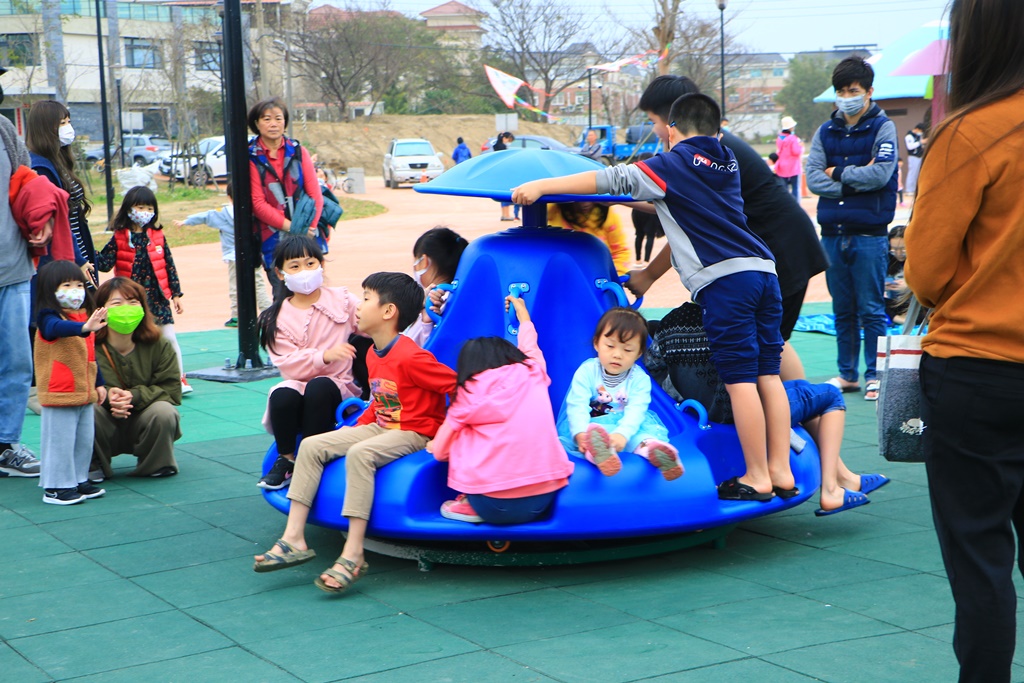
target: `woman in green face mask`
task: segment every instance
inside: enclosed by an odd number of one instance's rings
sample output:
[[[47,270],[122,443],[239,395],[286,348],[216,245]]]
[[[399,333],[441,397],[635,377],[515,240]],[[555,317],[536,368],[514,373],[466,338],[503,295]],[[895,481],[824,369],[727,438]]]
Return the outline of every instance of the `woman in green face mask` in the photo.
[[[114,456],[125,453],[133,454],[139,459],[131,476],[167,477],[178,473],[172,445],[181,435],[177,407],[181,402],[180,374],[175,350],[161,333],[147,307],[145,289],[130,279],[118,277],[105,282],[99,289],[95,299],[108,309],[108,325],[96,337],[96,359],[108,387],[108,399],[96,408],[94,453],[89,480],[99,481],[112,475],[111,461]]]

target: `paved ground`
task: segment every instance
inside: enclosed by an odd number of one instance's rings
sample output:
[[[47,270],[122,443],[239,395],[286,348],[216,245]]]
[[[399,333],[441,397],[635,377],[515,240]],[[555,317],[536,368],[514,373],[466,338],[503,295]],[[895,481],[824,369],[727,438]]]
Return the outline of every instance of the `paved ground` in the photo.
[[[700,548],[647,559],[562,568],[496,569],[441,566],[424,574],[412,562],[370,555],[371,572],[350,595],[335,600],[312,587],[312,579],[341,549],[339,534],[315,529],[309,538],[321,557],[305,567],[260,576],[251,571],[251,556],[276,539],[285,519],[263,502],[254,481],[269,439],[258,426],[268,384],[219,385],[200,381],[182,408],[184,436],[177,448],[182,474],[168,480],[133,480],[121,475],[106,483],[107,497],[69,508],[43,505],[34,480],[0,480],[0,527],[9,555],[0,585],[0,680],[21,683],[57,680],[118,682],[325,681],[639,681],[712,683],[737,680],[926,683],[955,679],[955,663],[950,646],[952,606],[932,527],[922,466],[885,464],[877,454],[872,405],[851,394],[843,456],[856,470],[886,472],[894,482],[872,495],[873,504],[831,518],[815,518],[813,503],[738,527],[723,550]],[[188,369],[217,365],[236,351],[231,331],[181,335]],[[799,333],[794,340],[813,379],[832,374],[833,338]],[[37,446],[39,417],[27,416],[25,441]]]

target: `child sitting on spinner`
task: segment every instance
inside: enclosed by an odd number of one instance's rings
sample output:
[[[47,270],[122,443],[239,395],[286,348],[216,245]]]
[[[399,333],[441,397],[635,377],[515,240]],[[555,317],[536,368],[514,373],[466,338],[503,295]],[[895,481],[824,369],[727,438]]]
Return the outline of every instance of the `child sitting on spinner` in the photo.
[[[547,391],[551,381],[546,372],[546,364],[537,342],[537,333],[523,299],[509,296],[505,306],[512,305],[520,322],[517,347],[499,337],[482,337],[469,340],[462,346],[457,363],[457,393],[434,440],[428,447],[437,460],[449,462],[448,486],[464,493],[440,506],[445,518],[475,523],[520,524],[535,520],[549,509],[558,491],[566,486],[574,467],[559,441]],[[522,431],[527,425],[531,435],[529,448],[523,448]]]
[[[684,471],[676,449],[668,441],[668,431],[656,414],[648,409],[651,401],[651,381],[645,370],[634,365],[647,348],[648,330],[645,319],[633,309],[619,307],[608,310],[598,322],[592,342],[598,357],[588,359],[577,369],[559,415],[558,426],[559,437],[566,449],[580,452],[606,476],[617,474],[622,466],[618,453],[628,451],[642,456],[659,469],[665,479],[671,481],[681,476]]]

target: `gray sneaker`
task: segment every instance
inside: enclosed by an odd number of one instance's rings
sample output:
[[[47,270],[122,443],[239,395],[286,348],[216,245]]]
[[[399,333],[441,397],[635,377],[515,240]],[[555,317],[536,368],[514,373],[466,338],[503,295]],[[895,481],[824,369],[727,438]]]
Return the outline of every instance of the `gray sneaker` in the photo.
[[[6,449],[0,456],[0,472],[8,476],[17,477],[40,477],[40,462],[26,446],[20,444],[12,449]]]

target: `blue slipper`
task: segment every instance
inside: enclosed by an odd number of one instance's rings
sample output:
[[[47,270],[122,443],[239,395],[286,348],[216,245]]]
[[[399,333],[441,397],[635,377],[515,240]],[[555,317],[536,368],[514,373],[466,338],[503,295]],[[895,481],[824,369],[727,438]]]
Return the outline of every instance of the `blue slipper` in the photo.
[[[825,510],[821,508],[815,511],[815,516],[827,516],[855,508],[870,503],[870,500],[861,492],[855,492],[844,490],[843,505],[838,508],[831,510]]]
[[[890,482],[890,479],[880,474],[861,474],[861,487],[860,492],[864,494],[868,494],[884,486]]]

